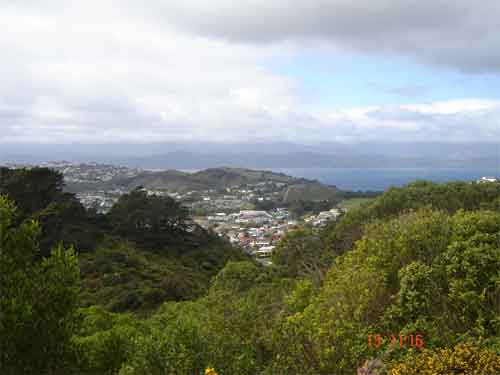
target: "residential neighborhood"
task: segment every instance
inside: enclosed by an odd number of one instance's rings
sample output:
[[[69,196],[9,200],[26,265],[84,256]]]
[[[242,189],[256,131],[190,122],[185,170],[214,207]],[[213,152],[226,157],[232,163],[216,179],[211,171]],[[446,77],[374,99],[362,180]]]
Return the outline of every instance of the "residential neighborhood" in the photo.
[[[232,243],[241,247],[248,253],[255,256],[258,259],[263,259],[271,257],[273,251],[278,243],[288,231],[296,229],[301,225],[308,225],[318,229],[325,227],[331,220],[336,220],[344,213],[344,209],[336,208],[303,218],[296,219],[292,218],[287,208],[278,208],[268,211],[242,210],[236,213],[227,214],[222,212],[205,217],[199,217],[194,220],[203,227],[211,229],[220,235],[225,237]]]
[[[271,256],[277,245],[286,233],[303,225],[309,226],[318,231],[345,213],[347,209],[333,204],[331,208],[314,214],[294,215],[283,201],[283,196],[288,187],[287,183],[274,181],[260,181],[255,183],[245,183],[228,186],[224,188],[212,188],[200,190],[181,190],[173,191],[167,188],[141,188],[150,195],[168,196],[180,202],[188,209],[195,223],[206,229],[214,232],[247,252],[265,264],[269,264]],[[76,196],[86,208],[93,209],[98,213],[107,213],[119,199],[123,195],[129,192],[131,188],[114,183],[138,176],[142,171],[138,169],[94,163],[78,164],[63,161],[43,163],[39,166],[53,169],[62,173],[67,186],[79,186]],[[494,183],[500,180],[494,177],[482,177],[474,183]],[[31,165],[8,165],[12,168],[31,168]]]
[[[338,218],[346,210],[335,207],[314,215],[309,214],[303,217],[295,217],[283,203],[282,198],[288,186],[287,183],[272,181],[262,181],[254,183],[244,183],[221,188],[185,191],[174,191],[164,188],[141,188],[149,195],[168,196],[180,202],[187,208],[197,224],[206,229],[211,230],[252,255],[265,264],[269,264],[273,252],[279,242],[287,232],[295,229],[302,225],[309,225],[317,229],[325,227],[329,222]],[[81,164],[73,164],[69,162],[50,162],[39,165],[62,172],[67,186],[79,186],[81,190],[76,192],[76,196],[86,208],[93,209],[98,213],[107,213],[122,196],[131,190],[111,182],[140,175],[141,170],[95,163]],[[31,168],[26,165],[9,165],[13,168]]]

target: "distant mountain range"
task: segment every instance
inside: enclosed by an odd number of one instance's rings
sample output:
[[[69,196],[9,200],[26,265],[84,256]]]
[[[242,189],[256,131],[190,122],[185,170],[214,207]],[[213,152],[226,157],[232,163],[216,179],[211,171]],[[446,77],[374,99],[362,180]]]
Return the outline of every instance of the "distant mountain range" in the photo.
[[[249,144],[218,144],[197,142],[193,143],[116,144],[87,145],[83,144],[47,145],[33,144],[29,145],[9,144],[0,144],[0,162],[35,163],[50,160],[68,160],[74,162],[88,162],[93,161],[146,169],[168,169],[197,170],[222,166],[253,168],[383,168],[428,167],[445,168],[497,168],[500,164],[500,145],[496,143],[446,143],[440,142],[390,143],[365,143],[351,144],[327,142],[318,144],[308,145],[281,143]]]
[[[346,154],[348,155],[307,152],[299,152],[279,154],[257,153],[214,153],[192,152],[176,152],[159,155],[123,159],[119,163],[131,167],[157,169],[165,168],[190,169],[211,168],[223,165],[234,167],[263,168],[407,168],[429,167],[442,168],[470,168],[479,167],[486,168],[499,166],[496,157],[470,158],[455,158],[451,159],[441,158],[407,157],[403,156],[393,157],[377,155],[369,156]]]

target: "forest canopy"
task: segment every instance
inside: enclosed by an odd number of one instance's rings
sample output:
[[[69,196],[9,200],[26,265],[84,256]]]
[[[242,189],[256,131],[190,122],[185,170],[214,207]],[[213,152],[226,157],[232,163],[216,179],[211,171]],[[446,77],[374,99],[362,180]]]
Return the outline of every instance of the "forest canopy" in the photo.
[[[57,184],[45,184],[49,192],[11,193],[16,180],[20,175],[1,187],[0,228],[2,295],[1,333],[3,374],[63,373],[68,374],[179,374],[203,374],[207,368],[220,375],[437,374],[491,374],[500,372],[500,184],[451,183],[437,184],[421,181],[389,190],[359,208],[351,210],[319,233],[306,227],[287,234],[278,247],[273,265],[265,268],[206,231],[190,229],[189,217],[176,202],[149,197],[139,190],[124,196],[107,216],[102,217],[77,206],[77,202],[61,193]],[[83,233],[99,233],[100,237],[93,237],[93,246],[77,249],[81,241],[72,244],[73,228],[78,219],[89,228]],[[39,255],[41,241],[52,250]]]

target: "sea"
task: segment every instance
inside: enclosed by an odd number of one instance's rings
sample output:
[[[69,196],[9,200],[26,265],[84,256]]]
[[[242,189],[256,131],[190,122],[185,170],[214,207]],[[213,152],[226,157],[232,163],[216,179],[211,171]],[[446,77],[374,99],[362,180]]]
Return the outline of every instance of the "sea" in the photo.
[[[436,182],[467,181],[475,181],[483,177],[500,177],[500,166],[497,168],[301,168],[269,169],[277,172],[281,172],[291,176],[317,180],[325,184],[334,185],[343,190],[360,191],[382,191],[393,186],[397,187],[405,185],[416,180],[426,180]]]
[[[498,168],[273,168],[251,167],[249,169],[262,170],[266,170],[283,173],[295,177],[316,180],[324,184],[333,185],[342,190],[359,191],[383,191],[391,187],[400,187],[417,180],[425,180],[440,183],[456,181],[464,181],[466,182],[475,181],[483,177],[493,177],[500,180],[500,164]],[[183,172],[192,173],[200,171],[202,169],[181,169]]]

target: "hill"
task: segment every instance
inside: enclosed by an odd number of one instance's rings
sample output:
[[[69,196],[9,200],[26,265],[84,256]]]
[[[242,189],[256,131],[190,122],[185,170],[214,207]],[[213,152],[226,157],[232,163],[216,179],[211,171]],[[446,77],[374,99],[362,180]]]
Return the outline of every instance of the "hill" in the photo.
[[[299,200],[306,201],[335,200],[338,191],[335,186],[324,185],[317,181],[289,176],[283,173],[264,170],[255,170],[243,168],[219,167],[221,168],[211,168],[191,173],[176,170],[156,171],[140,171],[128,174],[121,173],[108,180],[102,181],[94,180],[90,182],[73,178],[67,180],[65,189],[73,193],[103,190],[107,191],[117,189],[125,191],[131,191],[139,186],[154,190],[163,190],[173,193],[185,193],[194,191],[198,192],[212,190],[219,191],[234,187],[255,186],[262,184],[276,184],[282,187],[276,189],[282,192],[276,198],[287,203]],[[99,166],[93,166],[95,173]],[[109,169],[109,166],[103,165],[103,168]]]
[[[113,311],[147,311],[155,308],[164,301],[192,299],[203,294],[209,286],[210,281],[229,260],[242,260],[248,258],[241,250],[232,246],[226,241],[194,224],[181,204],[170,197],[148,196],[145,192],[137,190],[121,196],[108,214],[98,214],[84,208],[74,195],[63,191],[63,174],[47,168],[16,169],[0,168],[0,198],[4,195],[17,205],[15,223],[35,221],[41,226],[38,241],[39,257],[50,257],[52,247],[58,244],[75,248],[80,262],[83,285],[81,300],[82,305],[101,305]]]
[[[401,188],[394,188],[352,210],[321,233],[303,229],[289,233],[279,245],[271,267],[261,268],[249,262],[231,262],[215,277],[207,294],[195,301],[164,304],[145,325],[148,329],[135,329],[132,322],[113,323],[106,333],[114,336],[125,330],[136,339],[122,338],[121,344],[132,343],[133,349],[123,359],[131,374],[154,373],[164,367],[156,358],[163,358],[172,373],[184,365],[180,374],[201,373],[205,367],[214,367],[220,374],[336,374],[375,373],[393,375],[405,374],[496,373],[500,370],[498,332],[498,270],[500,266],[498,235],[500,228],[500,184],[476,184],[462,183],[440,184],[417,182]],[[99,329],[81,337],[88,341],[88,350],[99,347],[100,358],[112,357],[113,352],[102,341]],[[94,310],[87,313],[89,322],[99,316]],[[100,366],[112,366],[111,361],[101,360]],[[398,338],[392,348],[391,335]],[[108,321],[117,321],[118,317],[107,317]],[[366,370],[384,366],[376,372]]]
[[[263,182],[286,183],[284,184],[299,183],[315,183],[314,181],[296,178],[280,173],[239,168],[220,167],[222,168],[212,168],[192,173],[188,173],[174,170],[161,171],[155,172],[143,172],[134,177],[128,178],[113,179],[108,183],[132,189],[141,186],[148,188],[162,189],[174,192],[179,192],[196,191],[214,189],[222,189],[247,184],[257,184]]]
[[[182,375],[209,373],[249,375],[300,374],[374,374],[399,375],[496,374],[500,372],[499,306],[500,254],[500,183],[462,183],[436,184],[419,180],[402,188],[391,189],[347,212],[321,233],[306,227],[288,233],[278,245],[269,268],[232,255],[227,244],[206,232],[188,234],[185,212],[175,201],[160,197],[152,198],[140,190],[125,195],[98,226],[105,239],[75,259],[74,251],[60,248],[43,259],[36,256],[38,227],[29,220],[17,220],[11,202],[0,196],[0,258],[2,287],[0,336],[9,339],[0,352],[7,374],[36,374],[41,373],[133,375],[168,373]],[[28,184],[29,171],[18,174],[4,171],[0,192],[15,196],[24,219],[53,199],[64,202],[68,197],[58,191],[47,194],[54,182],[60,191],[60,178],[46,179],[44,184]],[[49,217],[53,243],[60,237],[68,238],[64,220],[57,216],[57,206],[52,206],[40,217]],[[120,312],[152,309],[165,299],[167,293],[170,298],[146,317]],[[79,293],[78,259],[83,276],[84,293]],[[77,215],[82,225],[89,225],[84,212]],[[23,192],[23,186],[39,187],[38,191]],[[82,299],[90,307],[76,310]],[[65,215],[74,212],[72,204]],[[204,284],[203,290],[192,288]]]
[[[283,200],[288,203],[296,201],[332,201],[336,200],[337,196],[337,189],[333,187],[324,185],[319,183],[309,183],[305,184],[295,184],[288,187],[284,195]]]

